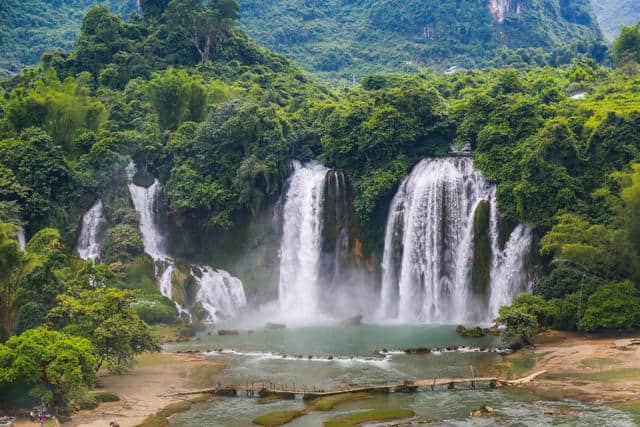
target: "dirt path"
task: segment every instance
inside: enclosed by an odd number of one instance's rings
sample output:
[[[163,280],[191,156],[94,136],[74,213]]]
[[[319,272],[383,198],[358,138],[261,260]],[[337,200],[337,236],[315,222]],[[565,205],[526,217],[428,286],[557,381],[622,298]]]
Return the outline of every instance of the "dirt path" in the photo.
[[[138,364],[129,372],[122,376],[108,375],[101,377],[100,381],[103,386],[100,390],[116,393],[120,398],[120,402],[103,403],[97,409],[81,411],[74,415],[71,422],[62,425],[66,427],[108,427],[111,421],[115,421],[122,427],[132,427],[138,424],[148,416],[155,413],[169,404],[182,400],[178,398],[164,397],[159,396],[193,389],[196,385],[202,387],[211,386],[214,382],[214,377],[225,367],[200,355],[194,354],[187,355],[170,353],[159,353],[141,356],[138,360]]]
[[[532,350],[521,350],[507,357],[506,363],[502,367],[507,375],[521,375],[543,370],[548,371],[529,386],[537,392],[550,398],[561,397],[572,397],[591,402],[606,403],[625,402],[640,399],[640,336],[589,336],[582,334],[553,331],[542,335],[536,348]]]

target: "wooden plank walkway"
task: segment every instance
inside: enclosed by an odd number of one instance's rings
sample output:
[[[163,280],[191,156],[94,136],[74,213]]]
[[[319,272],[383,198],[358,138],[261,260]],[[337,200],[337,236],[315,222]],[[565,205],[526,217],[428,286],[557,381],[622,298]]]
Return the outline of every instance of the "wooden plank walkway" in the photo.
[[[171,397],[198,394],[215,394],[229,396],[235,396],[242,394],[251,397],[257,396],[262,397],[272,395],[290,398],[301,396],[306,400],[322,397],[351,393],[364,392],[414,392],[421,388],[429,388],[433,390],[438,386],[446,385],[449,390],[455,389],[455,385],[468,383],[474,390],[477,383],[487,383],[491,389],[499,385],[506,386],[522,385],[533,381],[547,371],[539,371],[521,379],[513,380],[506,380],[495,377],[438,378],[409,381],[398,383],[390,383],[353,386],[332,390],[317,390],[309,387],[297,388],[279,387],[267,382],[257,382],[252,385],[242,386],[221,386],[171,394],[166,397]],[[255,384],[262,384],[256,388]]]

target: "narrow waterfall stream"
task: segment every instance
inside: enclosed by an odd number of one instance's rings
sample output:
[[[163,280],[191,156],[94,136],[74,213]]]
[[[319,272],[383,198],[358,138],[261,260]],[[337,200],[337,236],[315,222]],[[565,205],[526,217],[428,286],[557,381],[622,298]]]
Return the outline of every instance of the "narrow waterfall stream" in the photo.
[[[26,243],[27,245],[25,233],[23,227],[17,227],[17,239],[21,250],[26,250]]]
[[[81,228],[76,246],[76,251],[82,259],[87,260],[98,261],[100,257],[102,237],[107,225],[102,200],[99,199],[83,216]]]
[[[400,186],[391,204],[386,230],[383,260],[383,280],[381,294],[380,317],[388,319],[398,319],[405,322],[452,323],[470,321],[489,321],[500,306],[507,303],[526,286],[522,271],[524,255],[530,244],[530,231],[522,225],[515,229],[504,250],[498,249],[498,217],[493,186],[473,167],[472,159],[464,157],[453,158],[426,159],[418,164]],[[491,247],[490,276],[488,303],[475,293],[471,283],[474,255],[474,217],[481,202],[489,203],[491,214],[489,238]]]
[[[283,214],[283,231],[280,252],[279,303],[281,311],[286,311],[293,317],[302,317],[317,313],[319,304],[319,264],[322,246],[323,212],[326,175],[329,169],[313,161],[302,166],[299,162],[293,162],[294,171],[288,182]]]
[[[145,251],[155,261],[155,274],[161,294],[173,300],[173,276],[177,267],[175,261],[169,254],[167,238],[158,221],[159,216],[158,212],[163,190],[162,185],[156,178],[151,186],[147,187],[138,186],[132,181],[137,171],[135,166],[132,162],[127,169],[129,191],[135,208],[140,217],[139,224]],[[208,313],[207,321],[214,322],[221,317],[229,317],[246,304],[246,299],[241,281],[223,270],[219,270],[209,266],[191,266],[191,271],[199,288],[196,295],[196,299]],[[191,313],[174,301],[179,312],[191,318]]]

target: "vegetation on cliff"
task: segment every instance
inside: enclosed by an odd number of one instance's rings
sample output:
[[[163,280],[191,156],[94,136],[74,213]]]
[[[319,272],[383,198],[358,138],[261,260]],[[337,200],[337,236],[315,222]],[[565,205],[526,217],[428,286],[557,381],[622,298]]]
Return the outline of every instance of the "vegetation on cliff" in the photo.
[[[588,330],[637,327],[640,239],[640,77],[637,72],[640,44],[634,41],[637,28],[624,31],[614,50],[618,69],[603,67],[585,55],[562,67],[516,70],[464,71],[441,75],[425,69],[411,75],[372,75],[353,88],[337,91],[320,84],[289,61],[255,44],[236,25],[235,6],[228,1],[175,0],[143,3],[143,15],[125,22],[102,5],[88,11],[72,53],[46,53],[41,63],[0,84],[0,305],[2,321],[0,356],[0,382],[9,387],[19,380],[33,385],[32,394],[65,407],[71,395],[93,383],[88,371],[74,372],[73,383],[48,382],[54,395],[42,394],[40,373],[18,371],[14,363],[24,341],[35,340],[46,349],[55,339],[96,370],[101,364],[120,371],[140,352],[158,349],[143,321],[176,321],[175,308],[155,289],[153,263],[143,252],[136,213],[129,204],[125,166],[133,160],[141,171],[134,179],[142,184],[154,177],[163,182],[175,256],[189,258],[223,232],[244,227],[281,196],[291,161],[316,159],[343,171],[351,189],[363,256],[380,254],[389,201],[407,172],[425,156],[446,155],[452,145],[471,146],[476,165],[497,187],[498,206],[507,224],[526,223],[533,228],[540,249],[539,276],[533,292],[500,312],[499,322],[519,328],[514,335],[527,338],[547,325]],[[81,216],[100,197],[108,224],[101,265],[82,261],[71,254]],[[188,7],[197,23],[197,37],[192,26],[174,15],[177,6]],[[24,252],[17,242],[19,228],[30,238]],[[487,228],[480,211],[476,227]],[[479,284],[485,281],[481,269],[475,271]],[[39,364],[57,363],[57,359],[48,357]]]

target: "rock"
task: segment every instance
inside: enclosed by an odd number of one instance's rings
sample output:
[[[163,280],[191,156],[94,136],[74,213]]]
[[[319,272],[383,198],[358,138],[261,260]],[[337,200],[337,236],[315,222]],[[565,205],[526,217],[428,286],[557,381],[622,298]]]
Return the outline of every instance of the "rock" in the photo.
[[[328,360],[334,360],[334,356],[330,356],[329,355]]]
[[[341,327],[342,326],[358,326],[362,324],[363,315],[357,315],[350,318],[344,320],[340,322]]]
[[[273,330],[286,329],[286,325],[285,324],[273,323],[270,322],[265,325],[265,329]]]
[[[222,329],[217,332],[219,336],[224,336],[239,335],[239,332],[236,330],[226,330]]]
[[[408,354],[427,354],[431,353],[431,349],[429,348],[408,348],[410,349],[405,349],[405,353]]]
[[[473,338],[484,337],[488,333],[489,329],[484,329],[480,327],[474,327],[468,328],[462,325],[458,325],[456,328],[456,333],[461,336],[467,338]]]

